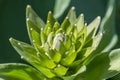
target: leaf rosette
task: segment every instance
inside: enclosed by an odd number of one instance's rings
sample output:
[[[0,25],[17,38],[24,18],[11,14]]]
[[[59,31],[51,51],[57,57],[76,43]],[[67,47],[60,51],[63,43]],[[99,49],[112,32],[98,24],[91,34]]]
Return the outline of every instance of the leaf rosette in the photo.
[[[26,9],[26,21],[28,33],[30,40],[31,44],[28,44],[17,40],[10,37],[10,41],[12,45],[19,54],[20,54],[21,58],[28,62],[31,66],[31,67],[27,65],[23,64],[1,64],[0,69],[0,77],[5,79],[9,79],[26,80],[25,76],[20,77],[19,73],[23,75],[27,75],[27,80],[34,80],[38,79],[43,80],[94,80],[104,80],[115,75],[119,73],[120,71],[119,67],[114,64],[115,60],[118,64],[120,61],[116,55],[120,56],[119,51],[120,53],[119,49],[109,52],[97,52],[100,50],[98,46],[101,41],[102,37],[104,34],[100,31],[98,31],[99,24],[101,19],[99,15],[97,18],[95,18],[88,26],[84,21],[84,15],[82,14],[81,13],[79,17],[76,17],[75,7],[72,7],[65,18],[62,23],[59,23],[53,16],[51,11],[48,12],[48,15],[46,23],[36,14],[29,4]],[[17,70],[20,70],[18,74]],[[32,76],[30,75],[33,74]]]

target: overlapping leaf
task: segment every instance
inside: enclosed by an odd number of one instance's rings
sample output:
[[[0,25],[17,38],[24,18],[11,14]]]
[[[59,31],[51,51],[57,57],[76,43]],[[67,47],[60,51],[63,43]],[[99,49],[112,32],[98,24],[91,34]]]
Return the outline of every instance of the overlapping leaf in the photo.
[[[40,72],[29,66],[24,64],[16,63],[11,63],[7,64],[0,64],[0,78],[3,78],[5,80],[37,80],[41,79],[42,80],[46,78],[40,73]]]
[[[98,80],[102,80],[107,79],[114,76],[115,75],[119,73],[120,73],[120,66],[119,68],[120,65],[120,63],[119,65],[120,60],[118,57],[120,56],[120,49],[115,49],[117,50],[112,50],[114,51],[99,54],[96,58],[95,56],[95,60],[94,58],[87,66],[86,72],[82,73],[84,74],[79,75],[79,78],[81,78],[85,80],[95,80],[93,79]]]

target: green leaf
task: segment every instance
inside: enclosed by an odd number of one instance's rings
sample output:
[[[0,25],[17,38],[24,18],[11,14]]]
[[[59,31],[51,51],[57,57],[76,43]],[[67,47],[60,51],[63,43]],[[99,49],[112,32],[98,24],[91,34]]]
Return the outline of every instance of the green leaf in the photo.
[[[59,64],[58,65],[54,70],[55,73],[59,76],[64,76],[67,72],[68,68],[65,67]]]
[[[56,76],[53,72],[53,71],[47,68],[43,67],[39,65],[34,66],[37,67],[38,70],[43,73],[46,77],[51,78],[55,77]]]
[[[40,28],[44,28],[45,27],[45,23],[43,21],[35,12],[31,7],[30,5],[27,5],[26,12],[26,19],[28,19],[29,17],[30,21],[32,21],[40,30]]]
[[[32,43],[36,48],[38,44],[40,46],[41,45],[40,34],[40,30],[33,22],[32,23],[28,17],[27,22],[27,24],[28,34],[30,38],[31,43]]]
[[[71,0],[55,0],[54,13],[55,18],[59,18],[64,12],[69,5]]]
[[[79,75],[79,77],[85,80],[101,80],[104,78],[102,77],[109,67],[109,61],[110,63],[109,58],[107,53],[102,53],[102,54],[98,56],[90,62],[87,66],[87,67],[86,71],[82,74]]]
[[[80,45],[78,49],[77,50],[78,53],[82,48],[85,43],[86,38],[87,28],[85,25],[81,30],[78,35],[77,42],[79,42],[79,46]],[[76,43],[76,45],[77,45],[77,44]]]
[[[52,32],[48,35],[47,40],[47,41],[50,47],[52,47],[53,43],[53,41],[54,33]]]
[[[62,57],[61,53],[60,53],[56,51],[53,57],[53,60],[57,63],[59,63]]]
[[[44,46],[44,45],[47,40],[47,36],[44,31],[42,27],[41,29],[41,32],[40,33],[42,46]]]
[[[80,60],[84,60],[85,58],[89,56],[93,49],[93,47],[88,47],[83,49],[78,53],[77,57],[78,61],[80,58]]]
[[[74,27],[73,33],[75,40],[77,39],[78,35],[78,30],[76,25],[72,27]]]
[[[53,16],[51,11],[48,12],[47,22],[45,26],[44,32],[46,33],[47,36],[50,32],[51,32],[56,21],[54,17]]]
[[[92,47],[92,48],[91,52],[92,51],[91,55],[88,56],[84,63],[85,64],[87,64],[92,60],[98,55],[99,55],[100,52],[95,52],[100,48],[98,46],[102,38],[103,34],[101,32],[99,33],[92,39],[87,42],[84,46],[84,48],[91,47]]]
[[[120,49],[115,49],[117,50],[114,50],[110,52],[102,53],[97,56],[87,65],[87,69],[86,72],[85,72],[82,74],[78,76],[85,80],[100,80],[107,79],[114,76],[119,73],[120,73],[120,66],[119,68],[120,64],[119,65],[120,61],[120,58],[119,60],[120,56]]]
[[[76,24],[78,32],[79,32],[83,29],[84,25],[84,15],[82,14],[81,13],[77,20]]]
[[[69,36],[71,36],[72,35],[72,30],[73,32],[74,25],[69,25],[66,30],[66,34]],[[71,34],[71,35],[70,35],[70,34]]]
[[[80,67],[76,73],[72,75],[63,77],[61,77],[65,80],[81,80],[81,78],[77,77],[77,76],[85,71],[86,71],[86,66],[84,65],[81,67]]]
[[[64,39],[64,43],[66,50],[70,49],[72,41],[71,40],[69,36],[67,35],[65,35]]]
[[[10,41],[12,45],[15,49],[21,56],[21,58],[25,59],[25,60],[34,66],[39,65],[39,66],[43,66],[52,69],[50,68],[54,68],[56,65],[53,61],[48,58],[44,53],[41,54],[38,52],[31,46],[25,43],[18,41],[14,39],[10,38]]]
[[[98,48],[100,49],[98,50],[96,51],[98,52],[102,51],[105,52],[111,50],[115,45],[117,42],[117,36],[115,30],[115,10],[116,12],[115,7],[115,0],[109,0],[108,7],[105,17],[104,17],[100,26],[100,33],[102,30],[103,34],[103,37],[100,44]]]
[[[86,39],[87,29],[86,24],[84,27],[83,26],[81,30],[78,34],[78,39],[83,45]]]
[[[53,26],[56,21],[54,17],[53,16],[52,12],[50,11],[48,12],[47,23],[49,21],[51,25],[51,28]]]
[[[53,27],[53,31],[55,32],[60,28],[60,24],[57,22],[56,21]]]
[[[67,29],[70,25],[69,17],[66,17],[62,23],[61,25],[62,29],[66,32]]]
[[[87,35],[86,42],[90,40],[90,39],[95,37],[96,33],[100,23],[101,18],[100,17],[99,15],[98,17],[93,20],[87,27]]]
[[[54,77],[55,75],[51,72],[52,71],[47,68],[50,68],[51,69],[55,67],[56,65],[52,60],[48,60],[50,59],[43,53],[41,54],[37,52],[36,51],[33,47],[25,43],[18,41],[14,39],[10,38],[10,41],[12,45],[15,49],[15,50],[22,56],[20,57],[24,59],[36,68],[40,71],[46,76],[50,78]]]
[[[73,52],[75,53],[73,53],[69,56],[65,58],[62,59],[64,60],[61,60],[61,64],[66,66],[70,66],[75,59],[77,55],[77,53]]]
[[[105,76],[104,74],[105,79],[110,78],[118,74],[119,72],[120,74],[120,49],[114,49],[116,50],[112,50],[109,55],[110,62],[109,66],[110,64],[109,70],[108,68],[108,72],[106,72]]]
[[[33,63],[38,63],[39,62],[39,58],[38,58],[36,50],[33,48],[34,47],[30,45],[16,40],[12,38],[10,38],[10,41],[15,50],[20,54],[22,59],[24,59],[30,63],[32,64]]]
[[[7,64],[0,64],[0,78],[2,78],[6,80],[41,80],[45,79],[45,75],[44,77],[40,72],[33,68],[27,65],[18,63],[9,63]]]
[[[98,50],[95,48],[97,48],[102,38],[103,34],[102,33],[98,33],[94,38],[92,38],[87,42],[85,44],[83,48],[92,47],[95,49],[93,50]]]
[[[75,7],[72,7],[69,12],[68,11],[67,17],[69,17],[70,23],[73,25],[75,23],[76,19],[76,14]]]

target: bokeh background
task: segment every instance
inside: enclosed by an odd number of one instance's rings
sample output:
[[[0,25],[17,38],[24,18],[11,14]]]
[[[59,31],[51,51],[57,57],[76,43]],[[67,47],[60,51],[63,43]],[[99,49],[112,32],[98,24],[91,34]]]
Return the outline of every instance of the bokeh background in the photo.
[[[20,57],[17,52],[13,49],[9,42],[9,38],[12,37],[21,41],[29,43],[29,39],[27,33],[26,25],[25,14],[26,5],[30,4],[37,14],[46,22],[47,12],[50,11],[48,10],[53,11],[55,2],[54,1],[56,0],[0,0],[0,63],[4,63],[23,62],[20,58]],[[65,12],[63,16],[60,19],[61,22],[63,18],[66,14],[68,10],[69,10],[71,6],[75,6],[76,8],[77,15],[81,14],[79,13],[84,13],[85,17],[85,22],[90,23],[95,17],[100,16],[103,18],[105,14],[107,8],[107,4],[109,0],[71,0],[71,2],[68,8]],[[119,37],[119,39],[120,41],[120,30],[120,0],[116,0],[116,31]],[[108,80],[120,80],[120,75],[118,75],[110,79]],[[118,43],[115,47],[115,48],[120,47],[120,42],[119,40]]]

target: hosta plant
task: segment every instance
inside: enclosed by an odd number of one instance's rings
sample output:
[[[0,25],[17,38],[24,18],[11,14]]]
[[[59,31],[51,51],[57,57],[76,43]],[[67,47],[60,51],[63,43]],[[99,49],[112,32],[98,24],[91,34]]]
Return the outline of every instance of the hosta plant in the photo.
[[[31,7],[28,4],[26,11],[26,20],[27,28],[31,44],[28,44],[17,40],[10,37],[10,41],[12,45],[19,54],[20,54],[21,58],[28,62],[28,64],[18,63],[16,63],[0,64],[0,78],[3,80],[105,80],[119,73],[120,72],[120,68],[118,64],[120,63],[120,60],[117,59],[120,57],[120,49],[112,50],[114,51],[102,52],[97,52],[99,51],[99,47],[98,46],[101,41],[103,35],[102,31],[98,31],[98,29],[100,22],[100,17],[95,18],[88,26],[84,21],[84,15],[82,14],[81,13],[79,17],[76,17],[75,10],[74,6],[71,8],[66,17],[63,21],[64,22],[60,23],[56,20],[52,14],[52,11],[48,12],[48,15],[46,23],[43,22],[41,18],[39,18],[37,14],[33,11]]]

